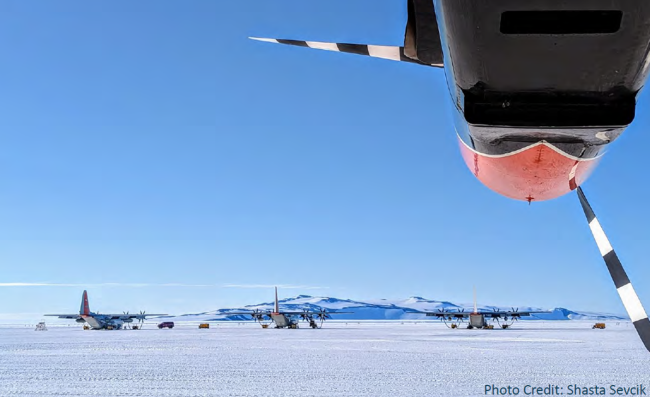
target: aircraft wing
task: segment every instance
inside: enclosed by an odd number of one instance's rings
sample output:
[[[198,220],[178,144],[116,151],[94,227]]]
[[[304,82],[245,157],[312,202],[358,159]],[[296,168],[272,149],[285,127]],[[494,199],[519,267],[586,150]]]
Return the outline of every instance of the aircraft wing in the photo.
[[[447,317],[456,318],[468,318],[471,313],[469,312],[416,312],[414,313],[419,313],[426,314],[426,316],[431,316],[449,318]]]
[[[247,312],[228,312],[218,313],[221,315],[244,315],[263,314],[269,314],[272,312],[268,311],[263,311],[265,312],[259,311],[257,312],[251,311]]]
[[[477,312],[488,317],[514,317],[531,316],[532,314],[545,313],[552,313],[548,311],[518,311],[514,312],[510,311],[497,311],[489,312],[491,311]]]
[[[43,316],[52,316],[64,319],[75,319],[80,318],[80,315],[78,314],[46,314]]]
[[[329,311],[324,312],[316,311],[291,311],[289,312],[285,311],[281,311],[280,314],[288,315],[290,316],[294,315],[309,314],[317,314],[322,313],[330,315],[333,314],[352,314],[355,312],[349,312]]]
[[[162,316],[166,316],[168,314],[152,314],[146,313],[148,314],[97,314],[98,317],[101,317],[113,319],[134,319],[150,317]]]
[[[418,312],[421,313],[426,313],[427,316],[431,316],[449,318],[468,318],[472,314],[478,314],[490,318],[515,317],[523,317],[530,316],[533,314],[552,313],[548,311],[478,311],[477,313],[467,312]]]
[[[270,317],[270,311],[263,311],[265,312],[260,311],[254,312],[256,311],[250,311],[248,312],[227,312],[221,313],[218,315],[227,316],[244,315],[248,315],[253,317],[257,317],[264,316]]]
[[[270,317],[272,311],[251,311],[249,312],[229,312],[219,313],[223,316],[240,315],[261,316],[265,316]],[[281,314],[288,316],[300,315],[305,314],[317,314],[322,312],[318,311],[306,311],[280,311],[280,315]],[[329,315],[333,314],[352,314],[355,312],[340,312],[338,311],[334,312],[327,311],[322,313]]]

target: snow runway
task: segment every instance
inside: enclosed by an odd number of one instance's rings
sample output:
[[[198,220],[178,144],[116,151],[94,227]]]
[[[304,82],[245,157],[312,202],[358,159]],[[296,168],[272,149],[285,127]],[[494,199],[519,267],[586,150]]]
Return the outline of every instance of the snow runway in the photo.
[[[365,323],[328,321],[323,329],[261,329],[257,324],[212,323],[210,329],[200,331],[195,324],[180,324],[172,330],[159,330],[150,325],[145,330],[85,331],[76,326],[51,328],[46,332],[35,332],[33,327],[0,327],[0,396],[397,396],[484,396],[484,386],[560,385],[567,392],[567,385],[608,387],[612,384],[628,387],[643,383],[650,390],[650,355],[645,351],[632,326],[626,322],[607,324],[606,330],[591,330],[592,322],[580,321],[561,322],[521,321],[511,330],[452,330],[439,323],[403,322]]]

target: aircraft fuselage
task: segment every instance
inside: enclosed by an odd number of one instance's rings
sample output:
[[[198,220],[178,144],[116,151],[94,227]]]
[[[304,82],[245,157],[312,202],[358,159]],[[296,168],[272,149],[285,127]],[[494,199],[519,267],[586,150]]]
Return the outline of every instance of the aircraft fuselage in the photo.
[[[270,316],[274,323],[275,323],[277,328],[284,328],[289,326],[295,323],[295,321],[293,321],[288,317],[284,314],[280,313],[271,313]]]
[[[109,325],[113,327],[113,329],[121,329],[124,323],[124,321],[117,319],[112,319],[104,317],[100,315],[84,315],[80,317],[82,317],[89,326],[93,329],[106,329]]]
[[[485,316],[481,314],[470,314],[469,319],[469,324],[471,327],[478,328],[482,328],[486,326],[487,324],[485,318]]]

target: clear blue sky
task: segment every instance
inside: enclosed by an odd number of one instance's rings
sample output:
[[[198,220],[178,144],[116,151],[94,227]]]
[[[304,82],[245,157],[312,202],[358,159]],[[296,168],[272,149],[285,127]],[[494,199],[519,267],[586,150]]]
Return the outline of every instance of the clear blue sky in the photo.
[[[394,45],[401,44],[406,14],[400,3],[391,0],[269,1],[158,0],[102,2],[12,1],[0,3],[0,283],[53,283],[73,286],[0,287],[0,313],[77,312],[83,286],[88,286],[92,308],[103,312],[141,309],[178,314],[271,300],[271,288],[222,287],[226,284],[312,286],[321,289],[281,289],[281,296],[312,294],[356,299],[419,296],[462,302],[472,301],[472,284],[478,288],[479,301],[488,304],[521,304],[600,311],[624,312],[574,194],[533,205],[501,197],[480,184],[466,168],[459,153],[442,70],[401,63],[251,41],[247,36],[257,36]],[[641,95],[636,122],[613,146],[584,189],[645,304],[650,306],[650,269],[647,259],[649,213],[643,208],[650,192],[645,161],[650,144],[649,95]],[[105,285],[101,283],[147,284],[151,286]],[[194,286],[155,286],[169,282]]]

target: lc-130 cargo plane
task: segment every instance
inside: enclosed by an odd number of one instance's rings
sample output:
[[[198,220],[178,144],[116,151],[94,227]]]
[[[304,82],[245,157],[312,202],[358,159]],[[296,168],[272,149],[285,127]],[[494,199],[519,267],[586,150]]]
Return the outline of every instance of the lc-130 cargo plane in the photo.
[[[311,328],[321,328],[323,322],[327,319],[331,318],[330,314],[351,314],[354,312],[329,312],[322,308],[318,311],[314,311],[307,309],[300,311],[281,311],[279,305],[277,287],[275,287],[275,299],[273,311],[265,311],[257,309],[251,312],[228,312],[223,315],[247,315],[252,316],[253,320],[258,321],[262,324],[263,328],[267,328],[268,324],[263,323],[265,318],[270,319],[271,322],[275,323],[275,328],[289,328],[294,329],[299,327],[298,323],[301,320],[308,322]],[[321,323],[316,323],[318,319]]]
[[[112,330],[130,327],[134,320],[138,320],[141,326],[137,327],[133,326],[134,329],[140,328],[147,316],[163,316],[167,314],[147,314],[143,311],[137,314],[130,314],[127,312],[120,314],[104,314],[94,313],[90,311],[87,291],[84,289],[80,309],[79,314],[47,314],[44,316],[53,316],[64,319],[73,319],[78,323],[86,323],[92,329],[105,329]]]

